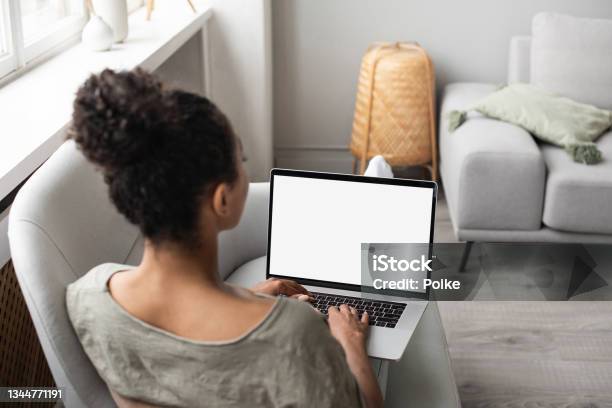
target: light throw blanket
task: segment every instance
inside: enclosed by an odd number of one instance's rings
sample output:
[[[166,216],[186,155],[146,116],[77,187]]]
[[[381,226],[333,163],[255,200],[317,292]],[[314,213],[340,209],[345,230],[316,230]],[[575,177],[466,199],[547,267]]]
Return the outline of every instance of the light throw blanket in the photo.
[[[468,111],[476,111],[486,116],[508,122],[524,128],[537,138],[564,148],[576,162],[587,164],[596,164],[602,160],[602,156],[594,141],[612,126],[612,111],[604,110],[591,105],[579,103],[568,98],[555,95],[529,84],[516,83],[504,87],[485,97],[464,111],[450,111],[449,116],[449,130],[452,132],[466,121]]]

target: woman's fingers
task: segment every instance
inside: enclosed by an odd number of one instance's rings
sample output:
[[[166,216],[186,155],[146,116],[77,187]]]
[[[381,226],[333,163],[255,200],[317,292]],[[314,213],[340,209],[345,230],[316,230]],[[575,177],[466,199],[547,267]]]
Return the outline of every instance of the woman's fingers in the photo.
[[[369,316],[367,312],[368,311],[364,311],[364,312],[361,316],[361,323],[368,325],[369,321]]]
[[[287,296],[291,296],[297,294],[302,294],[306,295],[311,296],[310,292],[301,285],[296,282],[289,280],[280,280],[280,294],[283,294]]]
[[[331,305],[328,309],[328,313],[340,313],[345,316],[349,319],[354,319],[355,321],[363,323],[367,326],[369,321],[369,317],[368,313],[364,311],[360,316],[356,308],[353,307],[346,304],[343,304],[337,307]]]
[[[341,304],[339,308],[341,312],[345,314],[349,314],[350,312],[349,306],[345,304]]]
[[[312,302],[313,298],[309,296],[304,294],[294,294],[296,295],[292,295],[291,298],[296,299],[300,301],[308,302]]]
[[[312,294],[305,288],[301,285],[296,282],[292,281],[289,281],[292,287],[296,292],[310,296],[312,296]]]

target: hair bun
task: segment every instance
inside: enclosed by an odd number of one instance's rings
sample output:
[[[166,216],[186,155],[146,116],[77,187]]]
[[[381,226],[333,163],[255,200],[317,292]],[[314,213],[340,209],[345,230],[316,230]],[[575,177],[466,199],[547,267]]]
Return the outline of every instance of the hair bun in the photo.
[[[160,81],[153,75],[138,68],[131,71],[117,72],[107,69],[99,74],[90,76],[77,92],[74,104],[73,122],[71,134],[87,158],[109,171],[113,171],[147,158],[160,149],[163,139],[164,92]]]

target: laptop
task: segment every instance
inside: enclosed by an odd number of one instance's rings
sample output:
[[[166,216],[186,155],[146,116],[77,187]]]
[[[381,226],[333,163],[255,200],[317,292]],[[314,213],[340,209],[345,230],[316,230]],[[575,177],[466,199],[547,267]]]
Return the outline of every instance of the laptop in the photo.
[[[367,310],[370,317],[370,328],[367,348],[370,357],[391,360],[400,359],[427,305],[430,289],[406,290],[374,290],[374,285],[366,280],[362,271],[362,252],[373,249],[372,243],[422,243],[428,247],[426,256],[431,260],[437,190],[436,182],[369,177],[352,175],[280,169],[272,169],[270,181],[267,276],[294,280],[306,287],[314,296],[313,306],[325,314],[330,306],[346,303],[356,308],[360,314]]]

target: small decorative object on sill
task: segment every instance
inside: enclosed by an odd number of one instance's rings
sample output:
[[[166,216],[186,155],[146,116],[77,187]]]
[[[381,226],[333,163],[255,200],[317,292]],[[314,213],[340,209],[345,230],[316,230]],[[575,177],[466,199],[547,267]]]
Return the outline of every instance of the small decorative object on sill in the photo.
[[[438,176],[435,122],[435,77],[432,62],[424,49],[415,43],[379,43],[371,46],[363,57],[359,79],[350,149],[354,157],[353,173],[356,172],[357,161],[360,161],[360,174],[364,173],[368,160],[377,155],[381,155],[393,167],[422,166],[429,170],[432,180],[436,180]]]
[[[86,2],[91,15],[90,19],[83,29],[82,34],[82,41],[83,45],[92,51],[106,51],[110,49],[114,41],[113,31],[111,28],[100,16],[96,15],[94,7],[90,0]]]
[[[153,0],[147,0],[147,9],[146,20],[149,21],[150,19],[155,6],[155,1]],[[197,12],[197,11],[192,1],[193,0],[187,0],[187,2],[190,7],[194,13]]]
[[[89,0],[95,9],[97,15],[103,19],[111,28],[114,34],[114,42],[120,43],[126,39],[128,34],[128,21],[127,0]]]

